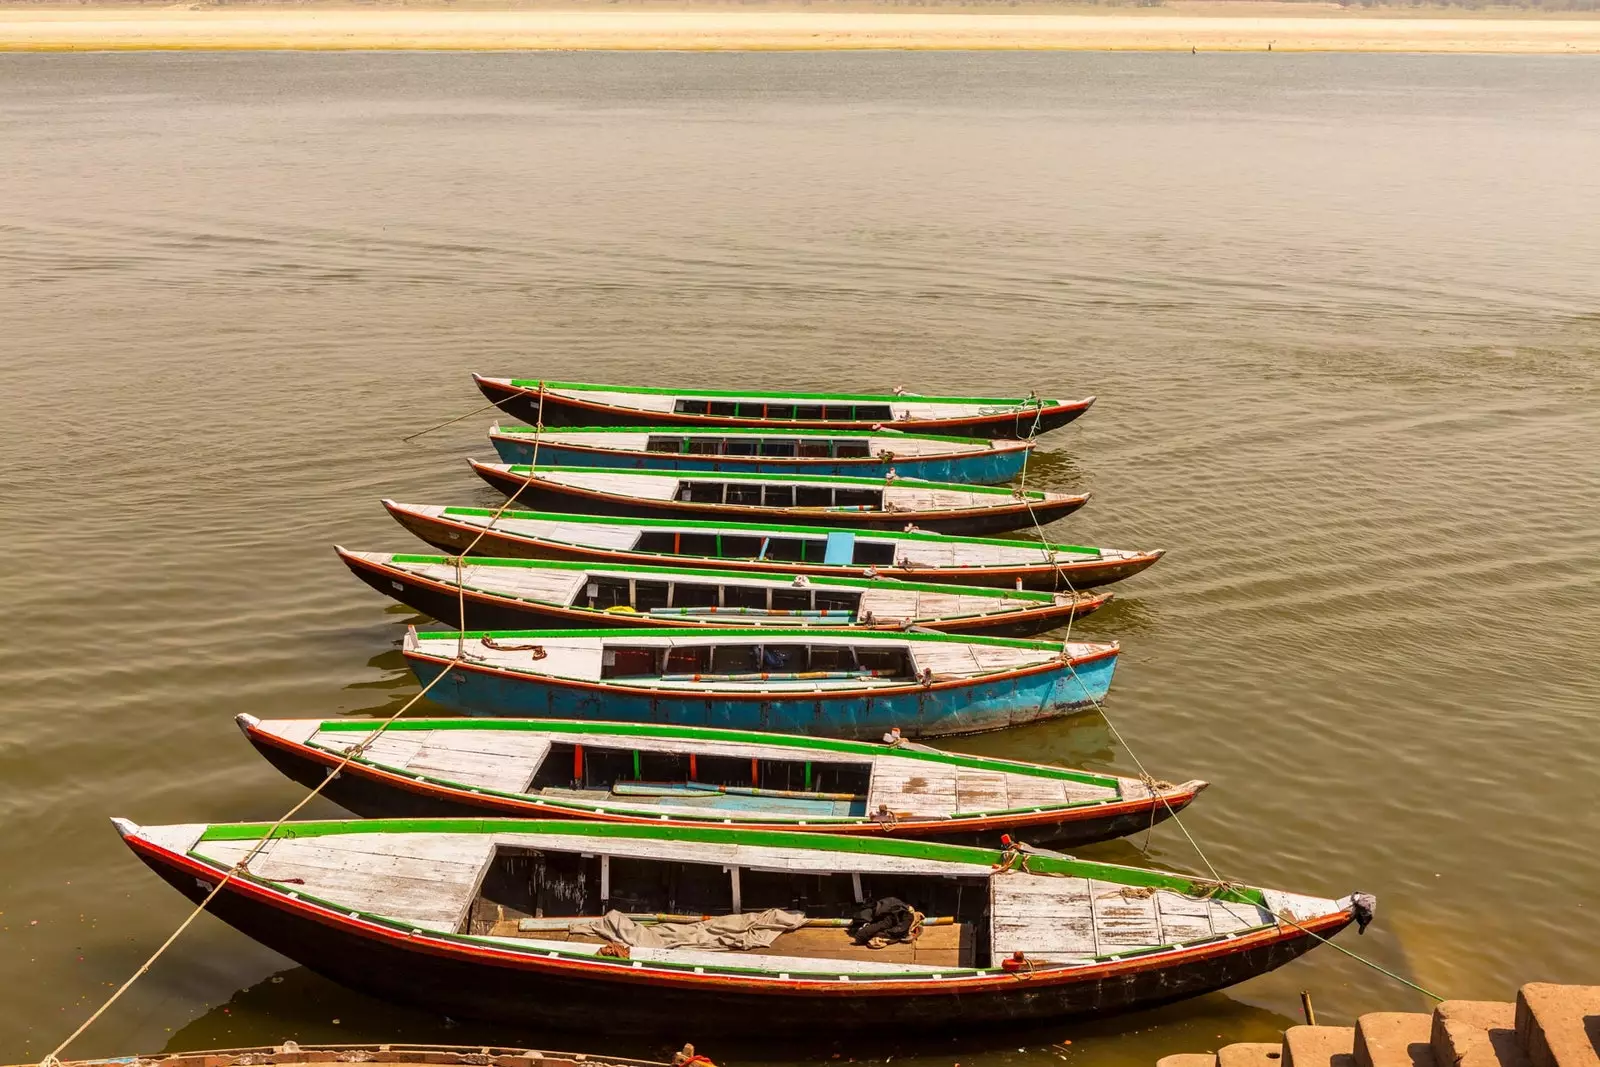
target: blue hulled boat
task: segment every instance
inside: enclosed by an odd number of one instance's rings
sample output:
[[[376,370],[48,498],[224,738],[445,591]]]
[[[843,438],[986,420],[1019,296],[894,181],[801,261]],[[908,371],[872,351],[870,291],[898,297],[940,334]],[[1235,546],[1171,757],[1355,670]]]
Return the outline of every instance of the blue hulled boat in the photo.
[[[884,478],[892,470],[900,476],[947,482],[988,485],[1009,482],[1020,474],[1032,442],[877,431],[781,430],[731,427],[714,430],[637,427],[534,428],[496,425],[488,435],[503,462],[527,465],[536,461],[548,465],[667,471],[704,471],[777,475],[824,475]]]
[[[744,628],[686,632],[677,629],[533,630],[495,632],[420,632],[410,629],[403,645],[404,656],[421,682],[430,683],[449,666],[451,674],[428,692],[433,701],[477,714],[629,722],[657,722],[872,740],[897,727],[907,738],[976,733],[1060,716],[1101,701],[1109,688],[1120,646],[934,634],[819,630],[778,636]]]

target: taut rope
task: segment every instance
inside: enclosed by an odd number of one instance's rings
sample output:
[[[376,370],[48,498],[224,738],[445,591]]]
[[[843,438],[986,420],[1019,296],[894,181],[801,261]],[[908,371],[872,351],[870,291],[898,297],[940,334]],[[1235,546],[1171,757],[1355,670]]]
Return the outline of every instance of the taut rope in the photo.
[[[1222,878],[1199,843],[1189,831],[1163,791],[1158,791],[1152,786],[1155,781],[1105,710],[1103,703],[1091,694],[1063,649],[1063,661],[1085,696],[1100,714],[1117,742],[1125,750],[1136,766],[1142,779],[1160,799],[1173,823],[1177,826],[1206,867],[1214,884],[1213,893],[1237,884]],[[1376,971],[1442,1003],[1444,998],[1388,970],[1372,960],[1340,945],[1306,927],[1285,913],[1273,917],[1292,926]],[[1056,559],[1032,505],[1029,501],[1027,506],[1043,548],[1056,570],[1058,578],[1075,598],[1078,593]],[[1071,629],[1075,616],[1073,612],[1068,618],[1064,646],[1071,641]],[[1228,901],[1218,898],[1217,903],[1241,920],[1248,918],[1232,911]],[[1032,449],[1024,458],[1020,485],[1025,486],[1028,460]],[[1038,418],[1027,439],[1031,442],[1037,434]],[[1154,825],[1153,808],[1151,830]]]
[[[349,749],[340,761],[317,786],[276,821],[262,837],[217,883],[173,932],[78,1028],[39,1061],[41,1067],[60,1067],[60,1054],[102,1016],[165,952],[204,911],[225,886],[239,875],[249,873],[248,865],[267,845],[282,826],[315,798],[352,762],[362,756],[373,742],[463,661],[464,635],[459,637],[457,655],[445,668],[400,708],[376,727],[364,740]],[[526,481],[492,517],[471,543],[456,559],[458,590],[458,608],[461,618],[461,632],[465,630],[462,560],[489,532],[526,486]],[[535,428],[533,460],[536,464],[540,436],[542,432],[542,402],[545,384],[540,381],[540,419]]]

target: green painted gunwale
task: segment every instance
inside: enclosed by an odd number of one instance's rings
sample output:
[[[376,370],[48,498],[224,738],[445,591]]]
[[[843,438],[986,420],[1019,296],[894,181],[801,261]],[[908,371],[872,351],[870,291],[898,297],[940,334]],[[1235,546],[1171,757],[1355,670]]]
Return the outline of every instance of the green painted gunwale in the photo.
[[[843,429],[839,430],[736,427],[705,429],[680,429],[668,426],[603,427],[546,427],[541,431],[535,427],[516,425],[497,425],[491,428],[491,433],[527,435],[641,433],[657,436],[680,437],[698,437],[749,436],[782,439],[798,437],[859,438],[913,439],[939,442],[990,446],[1004,451],[1025,446],[1031,447],[1028,442],[957,436],[912,433],[904,431]],[[796,457],[729,456],[713,456],[709,458],[746,459],[772,459]],[[821,460],[837,459],[837,457],[817,457]],[[673,453],[660,453],[667,456],[678,455]]]
[[[642,628],[546,629],[458,631],[416,631],[417,640],[446,640],[454,642],[461,638],[477,640],[487,635],[497,640],[504,639],[632,638],[653,637],[684,639],[690,637],[738,638],[748,643],[797,643],[783,640],[784,631],[775,632],[756,627],[698,629],[688,633],[682,628]],[[830,636],[849,640],[975,644],[1059,653],[1063,643],[1004,637],[896,631],[892,633],[852,628],[817,628],[804,631],[806,637]]]
[[[630,564],[598,564],[582,561],[559,561],[503,557],[468,557],[471,561],[469,565],[532,569],[554,569],[581,572],[596,571],[677,575],[689,579],[720,578],[744,582],[762,580],[787,585],[787,579],[777,575],[767,578],[749,571],[707,569]],[[991,587],[905,582],[890,578],[866,579],[812,575],[807,578],[812,585],[864,589],[882,587],[952,594],[988,596],[997,599],[1006,598],[1053,603],[1055,594],[1033,590],[1010,590]],[[453,565],[457,556],[391,553],[389,558],[396,563]]]
[[[1054,406],[1062,404],[1062,400],[1045,398],[1014,398],[924,396],[920,395],[824,393],[750,390],[691,390],[656,387],[632,387],[587,383],[546,381],[513,378],[501,380],[523,389],[570,390],[628,394],[673,396],[689,399],[708,397],[863,401],[889,404],[911,402],[942,404],[999,405],[1030,409],[1036,406]]]
[[[857,538],[878,541],[912,541],[979,544],[1085,554],[1102,555],[1102,548],[1012,539],[1001,539],[927,532],[859,531],[828,527],[683,519],[661,519],[507,510],[502,513],[492,508],[446,506],[443,515],[492,517],[580,524],[730,531],[736,536],[745,531],[778,532],[822,536],[832,532],[853,532]]]
[[[230,867],[199,852],[199,844],[209,841],[255,841],[271,831],[271,839],[332,836],[345,833],[536,833],[584,838],[637,838],[739,843],[772,847],[795,847],[827,852],[862,852],[916,859],[970,864],[988,873],[1003,857],[995,850],[892,838],[873,838],[705,827],[666,827],[636,824],[574,823],[567,821],[454,819],[373,819],[290,823],[274,829],[267,823],[208,825],[187,856],[224,874]],[[1209,890],[1215,899],[1256,907],[1266,907],[1261,890],[1251,887],[1213,886],[1208,882],[1172,873],[1065,858],[1029,856],[1029,868],[1040,873],[1101,879],[1131,886],[1162,888],[1193,896]],[[333,911],[395,930],[465,945],[490,945],[514,951],[602,966],[636,966],[626,961],[610,963],[591,954],[523,946],[510,939],[440,932],[377,913],[353,911],[342,905],[245,871],[232,875]],[[1229,935],[1217,935],[1188,942],[1151,946],[1092,957],[1087,963],[1109,962],[1208,943],[1272,927],[1270,922]],[[735,966],[651,961],[649,968],[670,971],[776,977],[772,970]],[[853,977],[861,982],[928,981],[927,968],[917,972]],[[956,968],[936,972],[946,979],[1007,974],[998,967]],[[837,970],[798,970],[791,966],[785,975],[835,980]]]
[[[667,724],[599,723],[570,720],[533,720],[474,718],[420,719],[401,718],[387,727],[384,733],[441,730],[484,730],[615,735],[622,738],[637,737],[714,741],[780,746],[871,758],[887,755],[970,769],[1023,774],[1044,778],[1061,779],[1110,788],[1117,786],[1118,777],[1079,770],[940,751],[928,751],[866,742]],[[378,720],[321,720],[320,732],[369,732]],[[1030,811],[1046,805],[1033,805],[1011,810]],[[853,816],[837,821],[858,821]]]
[[[529,471],[581,474],[608,474],[667,479],[690,482],[742,481],[770,484],[836,484],[869,486],[874,488],[899,487],[931,488],[980,494],[1014,496],[1012,489],[1005,486],[986,486],[937,482],[908,478],[887,482],[882,478],[807,474],[783,475],[749,473],[678,471],[654,471],[625,468],[581,467],[554,465],[533,467],[523,464],[484,464],[488,466],[504,468],[513,474],[526,476]],[[1026,499],[1045,500],[1045,492],[1028,490]]]
[[[271,835],[272,839],[375,833],[495,834],[500,833],[549,834],[576,838],[669,840],[804,849],[822,852],[870,854],[934,862],[961,863],[977,868],[974,873],[988,874],[1004,858],[1000,850],[897,838],[871,838],[718,827],[685,827],[630,824],[576,823],[566,820],[537,820],[450,818],[315,820],[283,824]],[[1124,885],[1171,890],[1193,895],[1212,887],[1209,881],[1174,873],[1066,857],[1030,855],[1028,867],[1041,873],[1095,879]],[[199,841],[259,840],[273,823],[208,824]],[[1265,906],[1260,889],[1223,887],[1214,896],[1237,903]]]

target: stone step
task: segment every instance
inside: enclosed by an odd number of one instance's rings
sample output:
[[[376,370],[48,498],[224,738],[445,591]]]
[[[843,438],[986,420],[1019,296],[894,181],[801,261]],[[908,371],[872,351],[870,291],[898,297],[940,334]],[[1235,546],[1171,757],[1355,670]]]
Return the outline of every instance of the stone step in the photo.
[[[1430,1041],[1437,1067],[1530,1067],[1516,1032],[1516,1005],[1504,1002],[1470,1001],[1444,1001],[1435,1008]]]
[[[1186,1054],[1169,1055],[1161,1058],[1157,1061],[1156,1067],[1219,1067],[1217,1055],[1213,1054]]]
[[[1531,982],[1520,989],[1515,1007],[1514,1026],[1518,1040],[1533,1067],[1600,1067],[1600,986],[1581,986]]]
[[[1283,1048],[1281,1044],[1273,1043],[1235,1043],[1224,1046],[1217,1051],[1216,1056],[1218,1067],[1283,1067]]]
[[[1354,1067],[1354,1050],[1355,1030],[1351,1027],[1299,1025],[1288,1028],[1284,1033],[1283,1054],[1284,1067]]]
[[[1357,1021],[1354,1054],[1355,1067],[1437,1067],[1431,1044],[1433,1016],[1423,1013],[1379,1012],[1362,1015]]]

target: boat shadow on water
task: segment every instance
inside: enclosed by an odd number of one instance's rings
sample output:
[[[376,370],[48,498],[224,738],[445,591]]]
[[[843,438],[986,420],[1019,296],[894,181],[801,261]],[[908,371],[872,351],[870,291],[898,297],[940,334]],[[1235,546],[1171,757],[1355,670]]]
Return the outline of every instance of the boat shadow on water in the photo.
[[[592,1055],[668,1061],[684,1041],[722,1065],[873,1062],[983,1065],[987,1062],[1017,1064],[1017,1052],[1042,1065],[1059,1063],[1067,1040],[1073,1053],[1092,1053],[1101,1042],[1125,1040],[1129,1033],[1159,1028],[1165,1038],[1156,1054],[1206,1046],[1218,1032],[1280,1032],[1297,1020],[1215,993],[1188,1001],[1108,1019],[976,1031],[958,1036],[930,1034],[898,1026],[889,1018],[880,1033],[835,1038],[822,1026],[814,1037],[773,1040],[695,1032],[672,1038],[639,1036],[627,1027],[604,1027],[597,1035],[469,1021],[393,1005],[345,988],[304,967],[292,967],[237,992],[173,1033],[163,1052],[297,1042],[301,1045],[368,1042],[493,1046],[581,1051]]]

